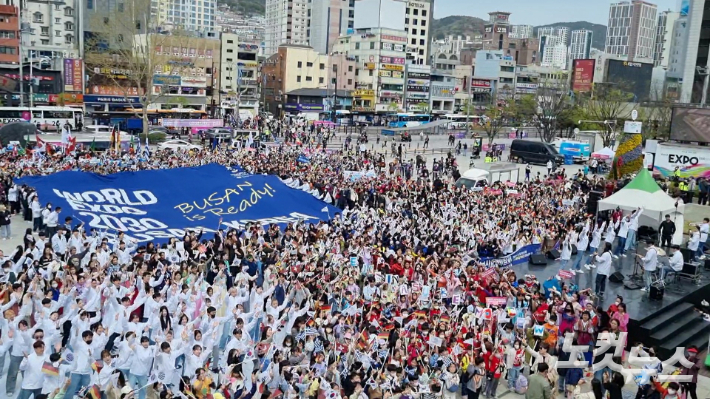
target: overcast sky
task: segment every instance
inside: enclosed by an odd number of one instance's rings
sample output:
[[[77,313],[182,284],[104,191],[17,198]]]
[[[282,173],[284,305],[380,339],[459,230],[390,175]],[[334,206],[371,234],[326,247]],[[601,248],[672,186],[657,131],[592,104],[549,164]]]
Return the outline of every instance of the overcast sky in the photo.
[[[606,25],[608,20],[609,4],[619,2],[606,0],[435,0],[435,18],[440,18],[452,15],[467,15],[487,19],[490,11],[504,11],[512,13],[510,23],[517,24],[543,25],[558,22],[586,21]],[[657,4],[659,11],[672,10],[677,12],[678,0],[647,0],[648,2]]]

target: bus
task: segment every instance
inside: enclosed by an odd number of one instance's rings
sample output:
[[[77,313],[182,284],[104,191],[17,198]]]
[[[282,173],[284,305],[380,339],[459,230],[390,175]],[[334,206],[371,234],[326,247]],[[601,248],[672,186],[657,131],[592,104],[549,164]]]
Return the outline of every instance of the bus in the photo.
[[[448,125],[448,129],[465,129],[466,127],[467,116],[458,114],[446,114],[443,119],[450,121]],[[468,115],[468,123],[471,128],[478,125],[480,126],[484,120],[485,117],[480,116],[476,115]]]
[[[96,151],[105,151],[111,146],[111,134],[101,133],[86,133],[79,135],[73,137],[76,139],[76,150],[81,151],[88,151],[93,146]],[[60,146],[61,144],[62,135],[55,133],[53,134],[44,134],[29,137],[29,143],[33,148],[36,144],[36,138],[39,137],[39,139],[54,146]],[[127,134],[121,134],[120,138],[122,151],[126,151],[130,148],[131,136]],[[138,146],[138,139],[135,139],[134,145]]]
[[[412,127],[419,126],[425,124],[431,121],[430,115],[426,114],[403,113],[399,113],[392,116],[388,126],[393,128]]]
[[[53,106],[37,106],[32,108],[28,107],[0,107],[0,126],[13,122],[22,121],[28,121],[34,124],[39,124],[39,130],[44,131],[58,131],[67,123],[71,126],[72,130],[77,130],[77,124],[83,121],[83,113],[82,109],[69,107]]]

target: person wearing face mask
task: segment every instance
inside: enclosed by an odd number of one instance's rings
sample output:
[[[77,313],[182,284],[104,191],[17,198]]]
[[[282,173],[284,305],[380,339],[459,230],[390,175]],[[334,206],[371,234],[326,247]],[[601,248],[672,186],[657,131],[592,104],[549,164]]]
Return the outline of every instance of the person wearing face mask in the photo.
[[[524,364],[525,351],[522,347],[521,340],[516,340],[511,348],[510,345],[506,351],[505,363],[508,370],[508,389],[513,390],[515,387],[519,376]]]
[[[92,369],[91,366],[94,362],[94,353],[102,349],[99,346],[103,347],[102,343],[98,341],[94,344],[93,340],[94,334],[90,330],[83,331],[80,338],[76,335],[72,335],[72,346],[75,359],[74,367],[71,373],[71,382],[66,393],[72,397],[77,394],[82,387],[89,386],[91,378]]]

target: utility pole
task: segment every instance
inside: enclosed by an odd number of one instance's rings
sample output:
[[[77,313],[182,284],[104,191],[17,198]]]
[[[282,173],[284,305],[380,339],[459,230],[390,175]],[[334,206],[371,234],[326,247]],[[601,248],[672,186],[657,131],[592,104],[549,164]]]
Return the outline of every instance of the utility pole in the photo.
[[[18,8],[18,16],[20,28],[19,31],[19,35],[20,35],[18,44],[19,60],[19,74],[20,96],[20,107],[24,107],[24,86],[23,65],[24,61],[23,58],[23,48],[22,44],[23,40],[23,29],[22,8],[24,3],[20,3],[20,5]]]
[[[467,137],[470,132],[469,120],[470,118],[470,109],[472,101],[472,82],[473,72],[472,69],[468,77],[467,99],[466,110],[466,133]]]

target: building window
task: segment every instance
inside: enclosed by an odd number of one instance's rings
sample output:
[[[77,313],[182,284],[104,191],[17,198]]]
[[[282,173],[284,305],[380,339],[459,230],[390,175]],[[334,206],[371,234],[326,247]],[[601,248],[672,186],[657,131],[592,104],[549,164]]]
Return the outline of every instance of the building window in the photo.
[[[323,84],[324,83],[324,79],[323,77],[319,77],[319,84]]]
[[[413,15],[417,16],[418,14],[418,12],[419,10],[415,8],[413,11]]]
[[[4,46],[0,46],[0,54],[16,54],[17,52],[17,48],[13,47]]]
[[[324,63],[320,63],[319,65],[319,69],[322,70],[326,69],[325,68],[325,64]]]
[[[406,14],[410,14],[410,9],[408,6],[406,9]]]
[[[311,82],[313,80],[311,76],[307,76],[306,79],[307,82]]]
[[[70,31],[72,31],[74,28],[73,23],[71,22],[65,22],[65,30]]]
[[[45,26],[41,27],[41,36],[49,36],[49,27],[43,27]]]
[[[49,45],[49,39],[41,39],[41,44],[44,45]]]
[[[92,0],[88,0],[86,1],[87,7],[87,9],[93,9],[94,1]]]
[[[358,50],[360,49],[360,43],[358,42],[359,43],[355,43],[355,49]]]
[[[124,12],[125,8],[124,4],[123,3],[119,3],[117,7],[118,11],[120,12]]]
[[[301,82],[301,77],[302,76],[298,75],[296,80],[297,82]]]
[[[420,45],[423,45],[421,46],[425,45],[425,41],[424,39],[420,39]]]
[[[65,7],[64,11],[64,15],[67,16],[73,16],[73,9],[70,7]]]
[[[426,30],[422,29],[420,31],[420,35],[425,36],[426,36]]]
[[[233,53],[233,49],[227,49],[227,53]]]
[[[66,35],[65,36],[65,44],[72,44],[73,42],[73,35],[69,34],[68,34]]]
[[[416,39],[412,38],[411,41],[411,43],[412,45],[416,45]]]
[[[332,71],[335,72],[337,72],[337,65],[334,64],[332,67]]]
[[[302,68],[302,61],[298,61],[297,63],[297,67],[300,68]],[[299,82],[300,80],[300,75],[299,77]]]
[[[409,18],[405,18],[405,24],[409,24]]]
[[[59,24],[60,22],[61,24],[61,18],[55,18],[55,23]]]
[[[370,42],[370,49],[375,49],[375,42]]]
[[[420,14],[424,17],[428,16],[427,15],[427,11],[426,10],[422,10],[422,14]]]
[[[375,72],[373,70],[369,70],[369,76],[373,76],[373,72]]]
[[[426,26],[426,20],[421,20],[421,25],[422,27]]]
[[[353,71],[353,67],[354,66],[350,65],[348,67],[348,72],[352,72]]]
[[[417,29],[412,29],[411,33],[413,34],[411,35],[417,35]]]
[[[413,19],[413,25],[417,25],[418,24],[418,20],[417,19]]]
[[[348,85],[352,85],[352,79],[348,79],[347,82]]]
[[[313,67],[313,63],[312,62],[308,62],[307,61],[306,66],[310,68],[311,67]]]
[[[38,23],[43,23],[43,14],[39,12],[35,12],[33,15],[33,22]]]
[[[55,37],[61,37],[61,31],[59,30],[55,30]]]
[[[233,40],[227,40],[227,44],[233,44]]]

